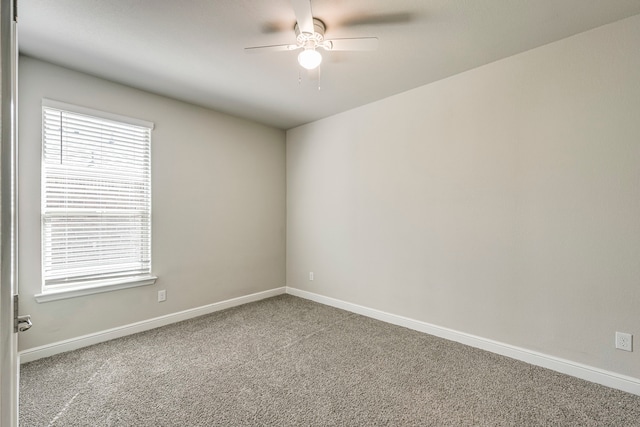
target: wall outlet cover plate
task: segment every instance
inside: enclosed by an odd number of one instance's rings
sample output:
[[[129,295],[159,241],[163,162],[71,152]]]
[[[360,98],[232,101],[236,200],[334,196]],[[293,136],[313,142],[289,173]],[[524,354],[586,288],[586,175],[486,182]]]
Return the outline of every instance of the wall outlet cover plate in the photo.
[[[620,332],[616,332],[616,337],[615,344],[615,348],[627,351],[632,351],[632,340],[633,336],[631,334],[627,333]]]

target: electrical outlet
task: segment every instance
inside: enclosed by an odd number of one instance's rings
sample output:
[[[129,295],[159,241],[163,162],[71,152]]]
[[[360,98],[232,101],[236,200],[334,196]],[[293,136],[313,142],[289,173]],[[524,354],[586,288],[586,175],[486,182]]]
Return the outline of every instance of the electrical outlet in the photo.
[[[313,272],[309,272],[309,280],[312,281],[314,280],[314,274]]]
[[[632,343],[633,335],[628,333],[616,332],[615,337],[616,337],[615,346],[618,350],[619,349],[627,351],[632,351]]]
[[[158,302],[162,302],[166,301],[166,290],[159,290],[158,293]]]

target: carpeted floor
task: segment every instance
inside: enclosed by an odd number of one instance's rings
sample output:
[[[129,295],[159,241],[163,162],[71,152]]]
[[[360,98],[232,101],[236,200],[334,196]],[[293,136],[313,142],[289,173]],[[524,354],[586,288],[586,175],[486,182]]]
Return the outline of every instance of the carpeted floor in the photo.
[[[21,371],[20,426],[241,426],[245,425],[302,426],[530,426],[534,425],[583,426],[640,426],[640,397],[608,388],[494,354],[287,295],[283,295],[26,364]]]

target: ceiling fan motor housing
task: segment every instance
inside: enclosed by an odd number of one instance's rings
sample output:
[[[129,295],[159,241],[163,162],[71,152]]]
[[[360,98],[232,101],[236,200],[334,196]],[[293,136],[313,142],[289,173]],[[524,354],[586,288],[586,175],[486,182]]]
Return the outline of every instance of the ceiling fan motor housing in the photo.
[[[309,33],[301,32],[297,22],[294,28],[297,38],[297,42],[298,46],[303,47],[307,49],[314,49],[317,47],[323,47],[325,28],[326,30],[325,24],[320,20],[316,18],[313,18],[314,30],[313,34]]]

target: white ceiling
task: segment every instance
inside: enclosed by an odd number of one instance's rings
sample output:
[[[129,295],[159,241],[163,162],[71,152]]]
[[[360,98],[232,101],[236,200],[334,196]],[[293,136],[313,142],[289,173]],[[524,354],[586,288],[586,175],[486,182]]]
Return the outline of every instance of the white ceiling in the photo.
[[[19,0],[19,52],[117,82],[286,129],[331,115],[401,92],[627,17],[640,13],[640,0],[311,0],[313,14],[327,25],[326,38],[378,36],[379,49],[373,52],[323,52],[320,87],[297,65],[295,51],[247,55],[242,48],[251,46],[295,43],[294,12],[288,0]]]

